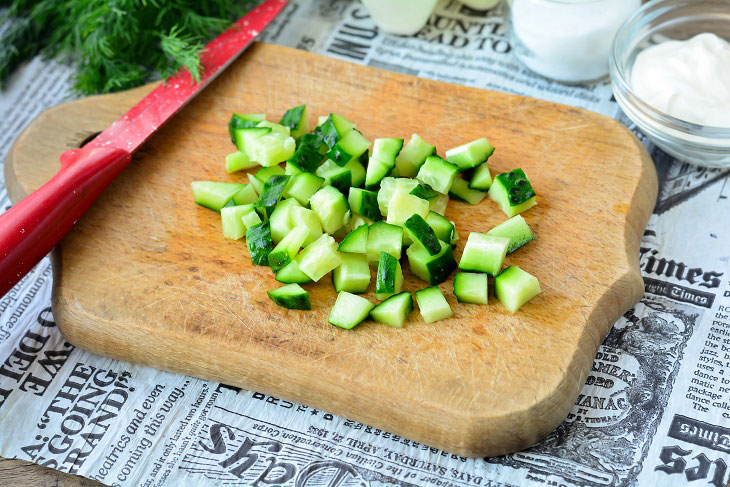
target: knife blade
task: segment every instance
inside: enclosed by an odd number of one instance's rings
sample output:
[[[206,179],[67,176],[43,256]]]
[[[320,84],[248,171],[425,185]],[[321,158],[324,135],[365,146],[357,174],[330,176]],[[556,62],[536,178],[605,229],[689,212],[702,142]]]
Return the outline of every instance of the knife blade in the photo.
[[[131,162],[131,155],[161,127],[235,60],[287,4],[287,0],[267,0],[236,22],[227,30],[207,44],[200,57],[202,70],[199,83],[194,82],[191,72],[182,70],[152,91],[130,110],[82,148],[64,152],[61,156],[61,169],[53,178],[0,216],[0,298],[8,291],[40,261],[65,235],[111,182]]]

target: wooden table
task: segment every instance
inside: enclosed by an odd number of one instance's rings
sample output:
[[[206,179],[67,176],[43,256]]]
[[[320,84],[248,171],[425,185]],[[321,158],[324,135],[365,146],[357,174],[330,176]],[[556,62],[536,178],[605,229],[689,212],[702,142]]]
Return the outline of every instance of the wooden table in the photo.
[[[15,460],[0,458],[0,485],[6,486],[21,487],[92,487],[102,486],[103,484],[78,476],[68,474],[34,464],[19,460]]]

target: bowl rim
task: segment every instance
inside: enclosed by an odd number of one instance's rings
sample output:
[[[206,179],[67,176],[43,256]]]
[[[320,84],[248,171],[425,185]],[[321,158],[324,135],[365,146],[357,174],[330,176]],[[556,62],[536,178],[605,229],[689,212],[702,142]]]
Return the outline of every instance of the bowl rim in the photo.
[[[721,127],[698,124],[680,119],[655,108],[647,103],[633,90],[631,85],[628,81],[625,72],[618,61],[622,53],[621,45],[632,40],[629,36],[633,27],[642,24],[647,15],[658,9],[666,9],[665,4],[672,4],[677,0],[653,0],[639,7],[619,28],[613,39],[609,57],[609,69],[611,81],[618,92],[628,96],[616,97],[618,101],[625,97],[625,102],[630,104],[661,126],[695,137],[705,137],[709,139],[723,139],[730,138],[730,127]],[[697,5],[697,0],[683,0],[688,4]],[[723,2],[730,4],[730,0],[712,0]]]

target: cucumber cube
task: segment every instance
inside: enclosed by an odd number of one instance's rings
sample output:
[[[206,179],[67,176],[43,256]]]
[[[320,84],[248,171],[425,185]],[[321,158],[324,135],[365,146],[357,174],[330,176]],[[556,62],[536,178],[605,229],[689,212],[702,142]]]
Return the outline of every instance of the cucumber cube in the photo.
[[[308,292],[303,289],[299,284],[288,284],[277,289],[269,291],[267,293],[271,300],[275,302],[278,305],[288,309],[303,310],[311,310],[311,305]]]
[[[291,230],[277,245],[271,252],[268,257],[269,266],[276,272],[290,263],[298,253],[308,235],[308,228],[300,226]]]
[[[427,157],[436,154],[436,147],[427,143],[417,134],[413,134],[410,140],[400,152],[397,157],[395,165],[400,176],[410,178],[416,176],[420,167],[425,161]]]
[[[380,253],[385,252],[391,255],[397,259],[400,259],[401,255],[403,235],[403,228],[399,226],[393,225],[383,222],[376,222],[368,228],[367,258],[369,262],[378,262],[380,258]]]
[[[388,207],[387,223],[403,226],[408,219],[414,215],[418,215],[424,218],[430,213],[430,206],[428,201],[400,190],[397,190],[392,197]]]
[[[233,196],[232,201],[237,205],[244,205],[254,203],[258,200],[258,195],[252,184],[246,184]]]
[[[459,302],[477,304],[488,304],[488,278],[486,274],[480,273],[475,273],[457,272],[454,279],[453,284],[454,294]]]
[[[490,198],[499,204],[501,208],[508,217],[512,217],[527,210],[536,204],[536,194],[529,180],[523,170],[518,168],[512,171],[500,174],[494,178],[494,182],[490,188],[489,193]]]
[[[510,243],[509,238],[475,232],[471,232],[469,236],[458,267],[462,270],[484,272],[495,277],[500,271]]]
[[[358,187],[362,186],[365,181],[366,177],[366,169],[359,160],[353,159],[344,166],[343,168],[351,172],[351,187]]]
[[[352,129],[345,135],[326,153],[326,157],[340,166],[344,166],[351,161],[360,157],[363,153],[367,151],[371,144],[359,131]]]
[[[295,153],[286,161],[295,165],[304,171],[313,173],[322,163],[325,159],[321,149],[322,147],[326,147],[321,136],[314,134],[303,134],[297,141],[298,146]]]
[[[381,301],[386,299],[397,293],[401,292],[404,279],[400,262],[394,257],[384,252],[381,252],[377,273],[376,284],[376,298]]]
[[[368,224],[362,224],[346,236],[339,245],[338,250],[340,252],[362,254],[367,254],[368,233]]]
[[[352,211],[374,221],[378,221],[382,219],[378,206],[377,193],[358,188],[351,188],[348,198],[348,202]]]
[[[254,139],[246,146],[246,152],[249,156],[251,160],[255,161],[264,167],[268,167],[276,165],[292,157],[296,149],[296,145],[293,137],[282,137],[278,135],[269,134]]]
[[[258,200],[254,205],[257,208],[262,208],[267,215],[271,215],[282,196],[283,190],[291,177],[283,174],[278,176],[272,176],[264,185]]]
[[[312,197],[310,201],[311,209],[316,213],[319,218],[323,228],[326,233],[333,234],[349,222],[351,214],[349,205],[344,195],[336,188],[332,186],[325,186],[316,192]]]
[[[250,211],[252,212],[245,213],[242,217],[242,221],[247,230],[263,222],[260,217],[256,211]],[[252,208],[253,210],[253,205]]]
[[[404,225],[406,232],[412,240],[419,243],[431,255],[437,255],[441,250],[440,242],[431,226],[418,214],[415,214],[406,221]]]
[[[280,202],[270,215],[269,219],[271,226],[272,236],[274,243],[280,242],[296,225],[293,224],[290,216],[290,212],[292,208],[301,206],[295,198],[290,198]]]
[[[432,286],[416,292],[416,299],[419,307],[419,311],[426,323],[430,323],[445,319],[454,315],[447,301],[440,290],[437,286]]]
[[[495,295],[500,301],[510,312],[514,313],[522,306],[540,293],[541,289],[537,278],[516,266],[511,266],[507,268],[495,278]]]
[[[488,164],[484,162],[475,169],[473,171],[471,175],[469,184],[469,188],[481,191],[488,191],[492,184],[492,179],[490,171]]]
[[[301,271],[296,260],[292,260],[288,265],[276,272],[275,279],[280,282],[288,284],[289,283],[305,283],[312,282],[312,279]]]
[[[299,165],[294,162],[292,162],[290,157],[290,159],[285,164],[285,175],[294,176],[305,172]]]
[[[329,323],[344,329],[351,329],[366,319],[375,305],[366,299],[362,297],[344,291],[339,293],[338,297],[331,311],[328,319]]]
[[[402,328],[408,316],[413,311],[413,301],[411,293],[406,291],[390,297],[371,310],[370,315],[376,322],[384,324],[391,327]]]
[[[308,172],[303,172],[293,177],[289,185],[284,188],[283,195],[286,198],[294,198],[302,205],[307,205],[312,197],[322,186],[325,179]]]
[[[318,239],[323,235],[323,231],[320,220],[312,210],[297,206],[293,206],[289,211],[289,223],[290,228],[294,228],[296,226],[305,226],[308,230],[308,236],[304,243],[305,246],[309,245]]]
[[[428,184],[434,189],[442,194],[448,194],[454,180],[459,171],[457,166],[437,156],[429,156],[419,170],[416,179],[423,183]]]
[[[366,172],[365,187],[369,189],[375,188],[378,184],[382,184],[383,179],[389,174],[394,167],[392,164],[378,160],[370,156],[368,163]]]
[[[334,113],[331,113],[329,117],[318,125],[314,130],[314,134],[322,136],[324,143],[331,148],[343,137],[349,132],[354,129],[356,125],[342,116]]]
[[[271,128],[267,127],[260,127],[256,126],[254,127],[246,127],[234,130],[234,134],[235,144],[239,152],[245,153],[251,158],[246,149],[251,143],[255,139],[271,133]]]
[[[225,168],[228,173],[231,173],[246,169],[258,166],[256,162],[250,160],[247,154],[243,152],[237,151],[226,156]]]
[[[341,253],[340,256],[342,262],[340,266],[334,269],[333,274],[333,282],[336,292],[346,291],[352,293],[362,293],[366,292],[370,281],[370,268],[365,254]]]
[[[280,121],[280,125],[288,127],[290,130],[290,135],[295,139],[309,132],[309,124],[307,110],[307,108],[305,104],[287,110]]]
[[[513,252],[530,241],[534,240],[534,236],[529,226],[521,215],[516,215],[487,232],[488,235],[495,235],[509,238],[510,242],[507,251],[508,254]]]
[[[226,206],[231,202],[233,197],[244,185],[239,184],[219,182],[203,181],[196,181],[191,183],[191,187],[195,203],[213,210],[220,212],[222,208]]]
[[[321,166],[317,169],[316,174],[324,179],[323,186],[333,186],[343,193],[347,193],[352,185],[352,171],[344,167],[340,167],[328,160]],[[328,166],[328,162],[329,164],[335,167]]]
[[[428,251],[419,244],[415,243],[408,248],[406,252],[408,258],[411,271],[416,276],[430,284],[434,285],[445,281],[451,273],[457,267],[451,247],[446,243],[439,241],[442,250],[436,255],[430,255]]]
[[[273,247],[269,222],[264,222],[247,229],[246,236],[247,243],[252,261],[255,265],[268,266],[268,257]]]
[[[259,170],[254,174],[254,178],[260,183],[260,186],[254,186],[259,195],[263,190],[263,186],[270,178],[274,176],[285,175],[285,171],[281,167],[277,165],[263,168]],[[251,176],[249,173],[249,177]]]
[[[399,190],[406,193],[409,193],[419,185],[418,181],[406,178],[400,178],[386,177],[381,181],[381,185],[377,198],[380,211],[383,216],[387,216],[390,203],[393,196]]]
[[[434,231],[439,240],[450,244],[454,230],[454,224],[437,212],[431,211],[425,219]]]
[[[261,121],[265,120],[265,114],[261,113],[257,114],[238,114],[234,113],[228,123],[228,127],[232,142],[236,144],[236,138],[235,133],[238,129],[255,127]]]
[[[478,166],[486,161],[493,153],[495,149],[486,138],[481,138],[449,150],[445,152],[446,160],[458,166],[460,171],[464,171]]]
[[[222,229],[224,237],[235,240],[243,238],[246,233],[246,225],[243,223],[242,218],[245,214],[253,211],[253,206],[249,204],[247,205],[225,207],[221,209],[221,213]]]
[[[446,211],[449,201],[449,197],[446,195],[440,195],[435,198],[430,199],[429,202],[430,210],[440,215],[444,215]]]
[[[319,239],[305,247],[295,259],[300,270],[316,282],[320,280],[324,275],[333,270],[340,265],[342,261],[338,251],[336,242],[333,237],[323,234]]]
[[[379,138],[374,141],[373,145],[372,158],[387,164],[393,168],[395,165],[396,158],[403,146],[404,140],[397,138]]]
[[[468,182],[460,177],[456,177],[453,182],[450,190],[449,191],[449,196],[468,203],[474,205],[479,203],[487,196],[487,192],[470,189]]]
[[[441,194],[434,190],[430,185],[424,184],[419,184],[409,193],[423,199],[429,200],[438,196]]]

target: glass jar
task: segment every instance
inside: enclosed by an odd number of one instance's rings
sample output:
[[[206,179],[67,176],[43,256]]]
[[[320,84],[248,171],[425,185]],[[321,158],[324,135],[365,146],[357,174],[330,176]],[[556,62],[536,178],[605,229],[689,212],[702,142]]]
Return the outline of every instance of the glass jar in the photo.
[[[388,33],[400,35],[412,35],[418,32],[427,22],[436,5],[437,0],[362,0],[363,4],[372,16],[375,23],[384,31]]]
[[[508,0],[507,27],[514,54],[529,69],[547,78],[564,83],[577,83],[599,81],[609,74],[609,54],[613,38],[620,25],[641,5],[641,0]]]

